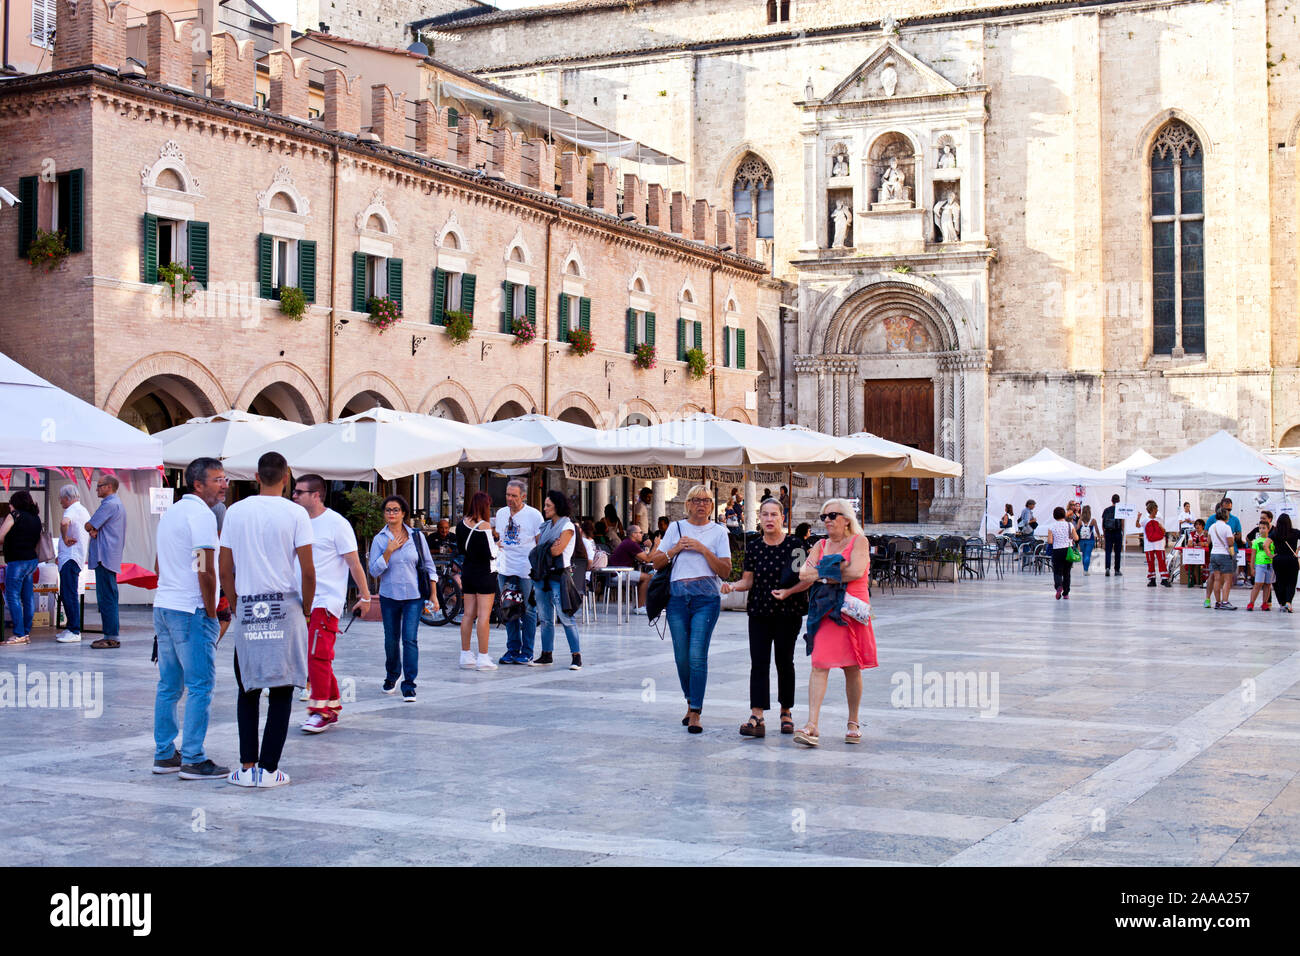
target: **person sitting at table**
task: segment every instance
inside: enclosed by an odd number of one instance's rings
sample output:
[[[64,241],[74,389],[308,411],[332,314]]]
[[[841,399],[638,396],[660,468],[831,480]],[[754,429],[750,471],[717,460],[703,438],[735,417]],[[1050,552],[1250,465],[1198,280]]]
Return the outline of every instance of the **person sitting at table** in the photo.
[[[427,535],[427,540],[432,553],[439,554],[454,553],[456,549],[456,539],[450,528],[449,519],[442,518],[437,521],[436,529]]]
[[[643,542],[644,534],[639,525],[633,524],[627,527],[628,535],[610,555],[608,568],[634,568],[628,574],[628,580],[637,585],[637,603],[630,611],[634,614],[645,614],[645,604],[652,574],[646,571],[638,570],[638,566],[649,562],[650,554]]]

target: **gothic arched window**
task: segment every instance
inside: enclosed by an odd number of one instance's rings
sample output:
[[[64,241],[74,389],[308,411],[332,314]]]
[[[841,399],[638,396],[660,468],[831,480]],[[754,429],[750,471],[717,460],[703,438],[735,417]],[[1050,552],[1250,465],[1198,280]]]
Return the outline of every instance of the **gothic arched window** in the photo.
[[[754,224],[756,238],[773,239],[773,176],[768,164],[751,153],[746,155],[738,167],[733,185],[733,217],[748,216]]]
[[[1185,124],[1175,120],[1164,127],[1154,141],[1151,154],[1151,211],[1153,266],[1153,353],[1170,355],[1205,354],[1203,150],[1193,130]]]

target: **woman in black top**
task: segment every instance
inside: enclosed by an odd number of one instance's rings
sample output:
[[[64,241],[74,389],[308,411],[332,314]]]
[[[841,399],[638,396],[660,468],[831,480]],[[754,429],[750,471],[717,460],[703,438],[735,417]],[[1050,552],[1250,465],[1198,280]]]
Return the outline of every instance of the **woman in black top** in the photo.
[[[28,644],[34,613],[33,577],[38,566],[37,548],[42,529],[38,509],[29,492],[19,489],[10,498],[11,511],[0,526],[0,535],[5,561],[5,599],[12,621],[13,632],[9,639],[0,642],[6,645]]]
[[[1300,570],[1300,562],[1297,558],[1297,552],[1300,552],[1300,532],[1293,527],[1291,517],[1285,512],[1278,516],[1276,523],[1270,535],[1274,543],[1275,553],[1273,561],[1275,576],[1274,589],[1280,609],[1292,614],[1292,603]]]
[[[751,716],[740,728],[741,736],[765,737],[764,714],[770,707],[770,663],[774,645],[778,678],[778,699],[781,706],[781,733],[794,733],[792,712],[795,694],[794,652],[803,617],[807,610],[807,599],[801,595],[813,582],[798,582],[798,570],[806,559],[806,542],[784,533],[783,511],[779,501],[769,498],[760,506],[759,519],[762,535],[753,537],[746,546],[742,579],[734,584],[723,582],[721,592],[748,591],[747,611],[751,661],[750,684]]]
[[[491,522],[491,499],[485,492],[476,492],[462,521],[457,526],[455,534],[458,554],[462,557],[461,585],[464,597],[464,609],[461,624],[461,637],[462,649],[460,666],[467,669],[488,670],[496,669],[497,665],[488,654],[491,612],[497,591],[497,576],[491,565],[494,561]],[[475,659],[470,651],[476,618],[478,635],[478,655]]]

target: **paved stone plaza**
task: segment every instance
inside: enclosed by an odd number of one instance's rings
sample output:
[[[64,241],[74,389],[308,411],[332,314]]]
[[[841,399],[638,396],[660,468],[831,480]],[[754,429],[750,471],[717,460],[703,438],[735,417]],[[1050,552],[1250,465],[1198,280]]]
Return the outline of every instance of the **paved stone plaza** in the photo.
[[[1122,579],[1078,575],[1072,601],[1053,601],[1049,577],[1026,575],[876,596],[880,667],[865,676],[862,746],[845,746],[843,680],[833,675],[819,751],[805,750],[777,732],[776,714],[763,741],[736,734],[747,710],[746,616],[725,612],[713,640],[702,737],[686,734],[670,645],[649,632],[644,620],[583,628],[584,669],[505,667],[494,673],[458,672],[455,630],[422,628],[419,703],[381,695],[382,628],[358,623],[340,642],[337,676],[356,693],[339,726],[315,738],[297,731],[306,706],[297,702],[282,765],[295,782],[272,793],[151,775],[154,674],[146,615],[130,612],[118,652],[54,644],[50,638],[2,653],[0,680],[102,667],[103,715],[90,720],[79,709],[6,709],[0,716],[0,761],[7,802],[0,835],[9,864],[110,865],[280,864],[976,864],[1295,864],[1300,861],[1300,618],[1276,613],[1232,613],[1204,610],[1197,591],[1149,589],[1135,567]],[[208,754],[227,765],[237,760],[231,647],[222,644]],[[974,671],[987,696],[966,706],[893,707],[890,696],[924,704],[929,675]],[[807,662],[800,644],[797,721],[806,715]],[[921,689],[890,685],[920,668]],[[503,651],[504,632],[493,630],[494,657]]]

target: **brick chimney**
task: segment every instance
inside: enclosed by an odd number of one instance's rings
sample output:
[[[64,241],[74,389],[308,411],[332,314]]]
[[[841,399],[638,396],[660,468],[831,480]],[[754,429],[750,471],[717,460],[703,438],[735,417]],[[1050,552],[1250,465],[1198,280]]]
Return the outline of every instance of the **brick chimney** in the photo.
[[[643,184],[639,176],[627,172],[624,176],[624,201],[623,205],[624,215],[633,215],[637,223],[644,225],[646,221],[646,196]]]
[[[146,76],[150,81],[188,90],[192,90],[192,29],[189,20],[176,25],[164,11],[156,10],[147,13],[145,33],[146,47]]]
[[[327,69],[324,74],[324,92],[325,104],[323,114],[323,122],[325,129],[355,136],[359,134],[361,118],[360,76],[347,76],[341,69]]]
[[[395,93],[385,84],[373,84],[371,88],[371,106],[370,123],[371,131],[384,145],[396,148],[406,148],[404,92]]]
[[[290,50],[274,49],[269,52],[270,88],[267,107],[270,111],[309,123],[309,84],[308,57],[294,58]]]
[[[585,207],[587,199],[587,168],[588,158],[571,151],[565,151],[560,158],[561,182],[560,198],[564,199]]]
[[[211,90],[213,99],[223,100],[251,107],[255,105],[256,54],[253,40],[239,41],[231,34],[223,31],[212,35],[212,63]]]
[[[671,231],[670,199],[668,191],[659,183],[651,183],[648,188],[647,224],[666,233]]]
[[[753,258],[754,254],[754,246],[753,223],[749,216],[736,218],[734,230],[735,234],[734,249],[737,255]]]
[[[592,169],[593,191],[592,208],[606,213],[612,216],[618,216],[617,196],[614,170],[604,163],[595,163]]]
[[[522,136],[504,128],[492,130],[493,152],[489,172],[494,175],[500,175],[508,182],[522,185]]]
[[[126,22],[128,10],[126,3],[103,0],[58,0],[56,15],[57,30],[53,61],[53,70],[100,64],[118,70],[124,63],[127,56]]]

